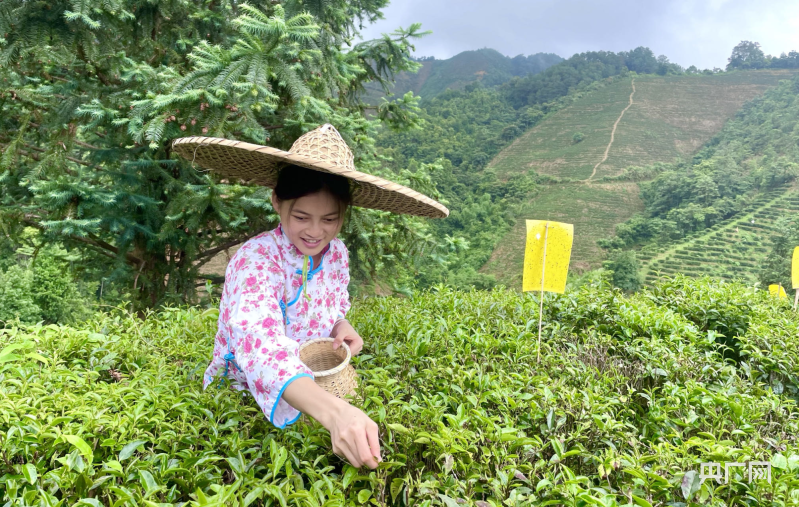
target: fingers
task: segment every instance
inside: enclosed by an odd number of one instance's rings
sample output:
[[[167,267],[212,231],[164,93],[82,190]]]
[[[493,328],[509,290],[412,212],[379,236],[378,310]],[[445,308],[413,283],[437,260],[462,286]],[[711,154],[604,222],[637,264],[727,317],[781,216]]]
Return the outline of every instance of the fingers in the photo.
[[[346,448],[340,449],[341,453],[346,460],[353,466],[359,468],[364,464],[358,459],[358,455],[356,452],[352,452],[348,447],[344,447]]]
[[[373,444],[377,439],[377,425],[370,421],[371,424],[367,423],[366,427],[361,429],[356,437],[355,442],[357,449],[357,456],[361,462],[360,466],[364,464],[373,469],[378,467],[380,454],[379,447],[379,443]]]
[[[378,428],[377,424],[357,408],[349,406],[346,412],[337,418],[334,426],[331,430],[331,441],[334,453],[344,458],[353,466],[357,468],[366,465],[370,468],[374,469],[378,467],[380,461],[382,461],[379,441]]]
[[[345,334],[343,333],[339,333],[334,339],[334,340],[332,344],[333,350],[337,350],[338,349],[345,338]]]
[[[352,355],[356,355],[362,350],[363,346],[363,342],[362,338],[358,335],[348,336],[345,340],[350,348]]]
[[[370,463],[374,462],[376,466],[370,468],[376,468],[378,463],[382,460],[377,423],[370,424],[367,424],[366,433],[368,443],[370,451],[370,460],[365,463]],[[374,461],[376,456],[376,462]]]

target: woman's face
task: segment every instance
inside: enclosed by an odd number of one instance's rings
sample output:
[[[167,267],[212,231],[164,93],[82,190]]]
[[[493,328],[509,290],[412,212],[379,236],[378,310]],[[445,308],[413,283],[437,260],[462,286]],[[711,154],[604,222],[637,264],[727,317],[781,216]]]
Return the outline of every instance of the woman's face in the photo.
[[[291,200],[281,201],[272,193],[272,202],[280,217],[283,230],[289,239],[304,255],[315,256],[321,252],[340,231],[343,222],[338,202],[328,191],[320,191],[293,200],[293,207]]]

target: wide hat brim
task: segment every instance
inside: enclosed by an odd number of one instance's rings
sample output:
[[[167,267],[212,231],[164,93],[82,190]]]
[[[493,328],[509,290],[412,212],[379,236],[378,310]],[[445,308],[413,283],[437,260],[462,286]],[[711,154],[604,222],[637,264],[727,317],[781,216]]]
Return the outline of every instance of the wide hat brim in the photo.
[[[236,178],[247,182],[274,188],[277,183],[278,170],[281,165],[288,163],[315,170],[343,176],[354,182],[352,196],[352,205],[360,207],[431,218],[443,218],[449,216],[449,210],[445,206],[426,196],[402,185],[340,165],[299,154],[289,152],[266,146],[221,138],[194,136],[176,139],[173,143],[173,149],[183,157],[226,178]]]

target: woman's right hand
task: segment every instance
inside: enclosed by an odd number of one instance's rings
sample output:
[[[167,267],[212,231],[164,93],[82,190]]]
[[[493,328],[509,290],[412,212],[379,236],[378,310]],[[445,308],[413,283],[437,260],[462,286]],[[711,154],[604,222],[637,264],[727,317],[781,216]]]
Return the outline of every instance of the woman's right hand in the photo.
[[[304,377],[295,380],[284,390],[283,397],[291,406],[319,421],[330,433],[334,453],[345,458],[355,467],[367,466],[374,469],[382,459],[377,424],[359,409],[327,392],[317,385],[312,378]]]
[[[326,426],[330,433],[334,453],[347,459],[353,466],[358,467],[365,465],[373,469],[377,468],[381,455],[377,424],[368,417],[364,412],[344,401],[336,399],[342,403],[334,409],[334,413],[330,420],[330,424]]]

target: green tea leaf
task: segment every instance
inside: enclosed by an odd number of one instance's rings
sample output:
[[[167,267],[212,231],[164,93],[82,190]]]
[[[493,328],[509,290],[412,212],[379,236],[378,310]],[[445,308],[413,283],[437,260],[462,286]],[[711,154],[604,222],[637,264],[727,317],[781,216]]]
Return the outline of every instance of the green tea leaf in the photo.
[[[447,507],[460,507],[457,502],[453,499],[445,495],[439,493],[439,497]]]
[[[40,354],[32,352],[26,354],[24,357],[33,359],[45,364],[45,365],[49,365],[49,360]]]
[[[147,440],[136,440],[136,441],[126,444],[122,449],[119,455],[118,459],[120,462],[125,460],[132,456],[136,449],[140,446],[147,443]]]
[[[396,499],[401,492],[405,484],[405,480],[401,478],[394,478],[391,483],[390,490],[392,496],[392,500],[396,503]]]
[[[140,480],[146,491],[150,493],[157,489],[158,489],[158,485],[155,480],[151,473],[145,470],[140,470],[139,472]]]
[[[372,491],[367,489],[362,489],[358,494],[357,498],[359,503],[363,504],[364,503],[371,497],[372,493]]]
[[[783,470],[788,468],[788,462],[784,455],[780,453],[776,453],[778,454],[773,455],[771,459],[771,464],[774,468],[778,469]]]
[[[38,475],[35,465],[31,464],[25,464],[22,468],[22,473],[28,483],[35,485],[37,481]]]
[[[405,434],[409,434],[411,432],[406,427],[400,424],[394,423],[390,423],[386,425],[386,426],[391,429],[398,432],[399,433]]]
[[[351,484],[353,480],[358,474],[358,470],[354,467],[348,464],[345,467],[345,472],[343,476],[342,485],[345,490],[350,484]]]
[[[243,502],[243,507],[247,507],[253,502],[258,499],[260,499],[264,491],[264,487],[258,486],[249,493],[248,493]]]
[[[681,489],[683,496],[686,500],[690,500],[694,494],[698,491],[701,486],[701,478],[697,472],[693,470],[686,472],[682,479],[681,484]]]
[[[65,440],[76,447],[83,455],[90,465],[93,461],[93,452],[90,446],[81,438],[75,435],[69,435],[65,434],[61,436]]]
[[[10,361],[17,360],[22,357],[11,353],[17,350],[30,348],[36,345],[32,342],[26,341],[12,344],[5,347],[0,352],[0,363]]]
[[[121,472],[123,471],[121,464],[118,461],[114,460],[110,460],[112,461],[105,462],[104,465],[109,468],[116,471]]]

